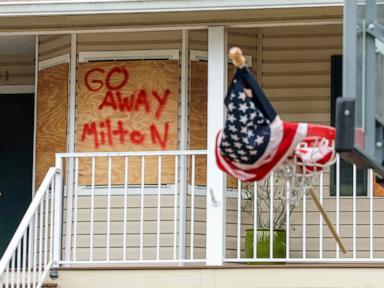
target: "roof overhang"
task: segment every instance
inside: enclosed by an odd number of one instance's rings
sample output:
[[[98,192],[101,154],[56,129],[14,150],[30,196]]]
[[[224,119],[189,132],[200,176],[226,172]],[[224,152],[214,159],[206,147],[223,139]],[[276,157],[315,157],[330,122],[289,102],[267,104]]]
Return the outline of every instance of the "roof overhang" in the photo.
[[[186,11],[203,11],[252,9],[310,7],[340,6],[344,4],[344,0],[252,0],[206,0],[202,1],[190,0],[92,0],[32,0],[16,1],[12,0],[0,1],[0,16],[6,16],[10,17],[19,16],[37,16],[60,15],[79,15],[102,14],[127,13],[173,12]]]

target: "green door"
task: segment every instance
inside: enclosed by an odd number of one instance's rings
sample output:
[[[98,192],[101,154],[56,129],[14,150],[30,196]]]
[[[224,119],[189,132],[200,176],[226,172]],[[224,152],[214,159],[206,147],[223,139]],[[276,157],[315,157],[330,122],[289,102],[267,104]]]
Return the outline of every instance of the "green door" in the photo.
[[[33,145],[34,115],[34,94],[18,95],[0,95],[1,104],[0,121],[0,259],[3,254],[28,207],[31,200],[32,188]]]

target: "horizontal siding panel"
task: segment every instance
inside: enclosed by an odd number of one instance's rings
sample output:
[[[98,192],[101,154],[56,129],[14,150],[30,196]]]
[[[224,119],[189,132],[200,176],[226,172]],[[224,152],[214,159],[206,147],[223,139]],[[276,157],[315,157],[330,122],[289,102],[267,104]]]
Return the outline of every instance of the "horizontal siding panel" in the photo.
[[[297,38],[290,36],[288,42],[286,38],[275,38],[277,37],[263,39],[263,48],[277,48],[283,49],[301,48],[299,49],[307,48],[312,49],[310,48],[331,47],[341,47],[342,43],[341,35],[333,36],[319,37],[314,35],[309,37],[301,37]]]
[[[320,60],[326,61],[330,62],[330,55],[341,54],[341,49],[317,50],[309,50],[305,49],[299,50],[297,51],[291,51],[281,50],[277,51],[263,50],[263,62],[276,61],[281,61],[285,63],[290,62],[295,62],[295,61],[299,62],[303,61],[310,62],[316,62]]]
[[[71,39],[70,35],[63,35],[65,36],[57,37],[45,40],[40,36],[39,40],[39,53],[43,54],[43,55],[50,52],[49,51],[55,50],[59,48],[65,47],[69,47],[71,44]]]
[[[306,88],[307,87],[328,87],[329,83],[329,75],[311,75],[289,76],[263,76],[263,81],[262,79],[263,86],[268,86],[268,88],[272,88],[276,87],[277,88],[282,86],[287,87],[303,87],[304,84]]]
[[[319,72],[326,73],[330,76],[331,67],[330,63],[325,63],[321,62],[319,63],[314,62],[310,63],[298,63],[295,65],[288,63],[264,63],[262,67],[263,75],[268,76],[285,73],[292,73],[296,72],[303,73],[311,73],[318,74]]]
[[[99,43],[101,40],[106,43],[115,41],[119,41],[124,42],[131,41],[166,40],[177,40],[175,39],[181,40],[181,31],[157,31],[155,32],[141,32],[119,33],[101,33],[83,34],[79,34],[77,38],[80,46],[84,42],[94,42]]]

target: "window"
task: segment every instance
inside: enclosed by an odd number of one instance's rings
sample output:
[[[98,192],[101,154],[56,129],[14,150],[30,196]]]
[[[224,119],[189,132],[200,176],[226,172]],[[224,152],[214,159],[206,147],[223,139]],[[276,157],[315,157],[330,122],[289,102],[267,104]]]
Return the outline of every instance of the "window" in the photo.
[[[337,98],[342,96],[342,55],[335,55],[331,57],[331,125],[334,126],[335,124],[336,100]],[[345,161],[341,159],[340,162],[340,196],[352,196],[353,192],[352,190],[353,180],[353,170],[352,165]],[[367,171],[364,169],[357,169],[356,174],[356,196],[367,196]],[[336,196],[336,165],[333,165],[331,169],[331,179],[330,192],[331,196]]]

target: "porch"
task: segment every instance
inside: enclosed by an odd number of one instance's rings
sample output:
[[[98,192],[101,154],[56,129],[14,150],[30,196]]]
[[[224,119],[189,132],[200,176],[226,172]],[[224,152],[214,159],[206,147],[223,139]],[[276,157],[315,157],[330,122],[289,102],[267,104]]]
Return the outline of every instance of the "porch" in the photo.
[[[338,160],[334,167],[318,175],[314,183],[315,190],[349,251],[342,254],[313,203],[306,193],[293,202],[286,193],[284,180],[273,174],[261,183],[245,184],[224,176],[215,166],[213,145],[216,133],[222,127],[224,116],[223,97],[226,91],[226,81],[234,67],[227,63],[226,50],[234,44],[242,47],[252,70],[281,115],[286,120],[331,124],[333,115],[331,89],[337,83],[331,81],[331,58],[342,53],[342,12],[340,7],[283,10],[237,11],[233,13],[176,14],[174,20],[185,26],[165,24],[171,15],[156,14],[155,27],[141,22],[140,14],[127,17],[142,27],[116,27],[123,22],[123,17],[106,17],[96,21],[116,25],[110,29],[82,27],[83,31],[65,27],[59,31],[37,32],[34,70],[28,84],[34,84],[36,104],[35,188],[34,199],[0,263],[0,278],[3,285],[35,287],[41,285],[50,273],[57,271],[67,280],[82,269],[88,269],[89,277],[100,279],[94,269],[141,269],[138,277],[149,278],[153,267],[159,270],[176,266],[192,268],[185,273],[201,273],[204,283],[212,283],[208,269],[224,268],[216,285],[225,285],[234,274],[250,276],[251,263],[264,263],[256,267],[276,267],[283,276],[283,269],[332,265],[337,266],[372,264],[380,265],[384,259],[382,246],[384,201],[372,170],[361,171]],[[276,241],[268,241],[267,248],[258,245],[262,237],[248,240],[251,250],[245,248],[247,231],[265,230],[264,239],[278,229],[284,231],[282,254],[276,254]],[[119,67],[128,67],[130,85],[121,95],[116,92],[125,81],[125,75]],[[167,88],[171,91],[168,106],[163,105]],[[146,140],[134,131],[144,131]],[[36,25],[48,25],[40,18]],[[278,266],[262,266],[278,262]],[[273,269],[267,277],[273,278]]]

